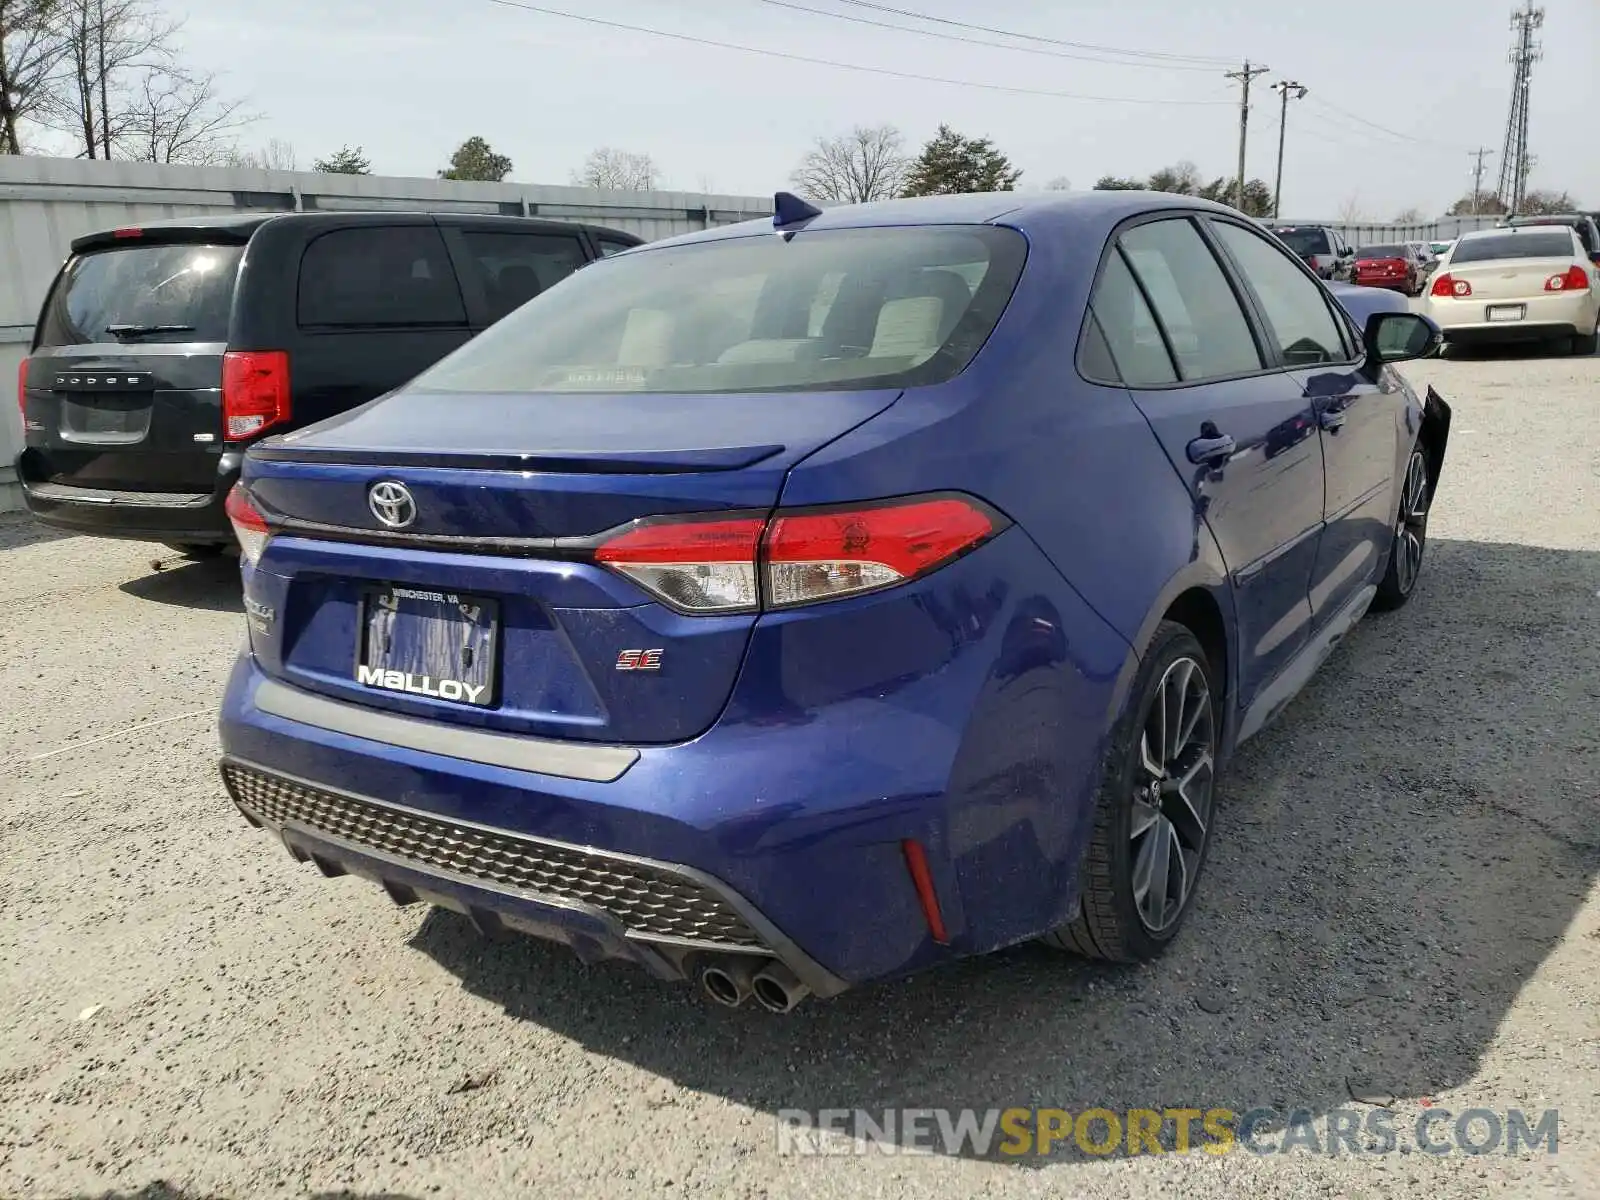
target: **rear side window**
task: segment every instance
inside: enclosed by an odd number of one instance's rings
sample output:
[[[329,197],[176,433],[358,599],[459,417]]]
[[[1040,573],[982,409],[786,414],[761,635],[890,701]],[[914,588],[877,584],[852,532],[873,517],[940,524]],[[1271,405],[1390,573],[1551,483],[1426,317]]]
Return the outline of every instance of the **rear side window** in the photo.
[[[1120,253],[1113,251],[1108,257],[1091,305],[1096,324],[1105,337],[1117,369],[1122,381],[1130,386],[1147,386],[1175,383],[1178,376],[1160,329],[1144,297]]]
[[[694,242],[645,250],[579,272],[560,287],[542,294],[418,378],[417,390],[451,392],[631,392],[723,393],[906,387],[941,382],[962,371],[992,332],[1020,276],[1027,244],[1015,230],[986,226],[908,227],[804,231],[787,238],[763,235]]]
[[[480,270],[492,320],[496,321],[573,273],[587,261],[582,244],[576,236],[469,231],[462,233],[468,250]]]
[[[243,246],[171,244],[121,247],[75,257],[65,266],[39,322],[37,343],[40,348],[124,341],[157,342],[224,342],[228,340],[231,305]]]
[[[1136,226],[1122,235],[1120,243],[1167,336],[1185,382],[1239,375],[1259,370],[1264,366],[1246,317],[1220,265],[1193,225],[1187,219],[1169,219]]]
[[[298,324],[312,327],[386,327],[466,324],[466,312],[439,230],[431,226],[361,227],[333,231],[314,238],[303,254],[298,291]]]
[[[633,243],[602,237],[595,238],[602,257],[609,257],[634,247]]]
[[[1575,252],[1573,233],[1564,227],[1546,232],[1542,230],[1491,235],[1478,238],[1464,238],[1458,242],[1451,256],[1452,265],[1480,261],[1573,256]]]

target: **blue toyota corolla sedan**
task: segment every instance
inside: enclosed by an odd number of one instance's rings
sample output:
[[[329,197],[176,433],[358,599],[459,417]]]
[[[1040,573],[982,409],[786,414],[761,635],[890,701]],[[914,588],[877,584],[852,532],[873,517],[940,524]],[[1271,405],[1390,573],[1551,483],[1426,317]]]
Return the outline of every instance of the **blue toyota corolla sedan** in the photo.
[[[327,874],[366,875],[398,902],[445,905],[488,932],[508,928],[567,943],[582,959],[625,958],[733,1006],[751,998],[771,1009],[1031,939],[1106,960],[1139,961],[1160,953],[1185,921],[1218,823],[1217,782],[1234,749],[1279,714],[1368,607],[1396,609],[1416,588],[1451,409],[1432,389],[1421,400],[1389,365],[1431,351],[1439,333],[1423,316],[1376,310],[1361,323],[1282,245],[1233,210],[1185,197],[1114,191],[1077,196],[988,194],[818,209],[780,194],[775,217],[648,245],[590,267],[537,298],[394,394],[252,448],[229,508],[241,545],[249,643],[231,675],[221,718],[223,780],[238,809]]]

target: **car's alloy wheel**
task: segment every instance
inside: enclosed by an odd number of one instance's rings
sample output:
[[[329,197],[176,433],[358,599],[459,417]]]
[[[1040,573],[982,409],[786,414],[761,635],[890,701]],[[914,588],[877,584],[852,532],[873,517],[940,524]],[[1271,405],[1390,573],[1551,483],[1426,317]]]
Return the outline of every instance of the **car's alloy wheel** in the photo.
[[[1184,625],[1163,621],[1145,654],[1123,715],[1112,732],[1092,830],[1079,877],[1078,916],[1044,937],[1046,944],[1096,958],[1130,963],[1156,957],[1175,936],[1192,904],[1208,847],[1213,821],[1221,717],[1213,665],[1193,633]]]
[[[1186,656],[1175,660],[1162,676],[1140,740],[1140,771],[1131,797],[1130,852],[1133,859],[1132,885],[1135,908],[1145,929],[1157,935],[1172,926],[1185,909],[1199,871],[1210,822],[1214,765],[1215,719],[1205,671],[1194,658]]]
[[[1427,525],[1431,502],[1431,490],[1426,456],[1419,447],[1411,453],[1401,485],[1401,496],[1392,539],[1388,566],[1374,602],[1375,607],[1390,609],[1399,607],[1411,596],[1419,577],[1426,547]]]

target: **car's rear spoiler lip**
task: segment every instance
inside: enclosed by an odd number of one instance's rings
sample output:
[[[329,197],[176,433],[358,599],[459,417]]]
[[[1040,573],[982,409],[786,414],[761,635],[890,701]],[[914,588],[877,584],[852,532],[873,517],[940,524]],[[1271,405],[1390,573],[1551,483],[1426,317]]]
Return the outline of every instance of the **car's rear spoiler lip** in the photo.
[[[195,244],[246,245],[258,226],[163,226],[143,227],[131,225],[120,229],[99,231],[72,239],[71,250],[75,255],[115,247],[126,247],[142,245]]]

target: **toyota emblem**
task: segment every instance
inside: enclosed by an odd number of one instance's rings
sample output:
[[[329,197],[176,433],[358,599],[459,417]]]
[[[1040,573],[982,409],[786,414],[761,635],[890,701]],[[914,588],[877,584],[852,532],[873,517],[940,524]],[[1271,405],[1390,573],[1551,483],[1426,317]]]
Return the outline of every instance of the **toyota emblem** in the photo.
[[[416,504],[409,490],[404,484],[393,481],[383,481],[373,485],[369,491],[369,507],[376,519],[384,526],[391,529],[403,529],[411,525],[416,516]]]

